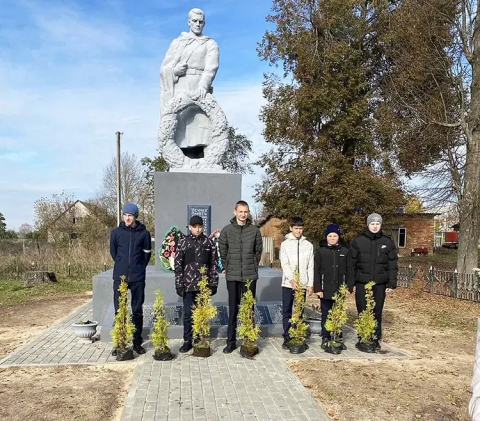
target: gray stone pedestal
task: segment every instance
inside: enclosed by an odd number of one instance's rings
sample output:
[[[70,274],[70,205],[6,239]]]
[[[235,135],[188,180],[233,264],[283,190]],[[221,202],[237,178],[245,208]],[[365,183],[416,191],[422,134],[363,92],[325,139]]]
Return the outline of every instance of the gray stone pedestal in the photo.
[[[194,172],[156,172],[154,180],[155,202],[155,230],[156,268],[160,270],[160,260],[158,256],[158,251],[165,235],[171,226],[177,225],[184,234],[188,234],[188,206],[210,206],[211,218],[211,224],[210,228],[212,232],[216,229],[221,229],[228,224],[233,215],[235,203],[241,199],[241,188],[242,176],[237,174]]]
[[[182,299],[177,296],[174,286],[174,276],[172,272],[158,271],[150,265],[147,269],[146,290],[146,298],[144,308],[144,323],[143,334],[144,340],[148,340],[153,321],[152,316],[152,308],[155,297],[155,290],[161,290],[165,300],[167,316],[170,320],[169,337],[173,339],[183,338],[183,308]],[[257,302],[256,311],[256,320],[262,331],[262,336],[281,336],[283,332],[282,324],[281,289],[281,281],[282,271],[262,266],[259,270],[259,278],[257,282],[256,295]],[[101,341],[111,341],[110,333],[114,318],[112,269],[93,277],[93,319],[101,324]],[[212,337],[226,337],[228,317],[228,296],[224,274],[220,275],[218,291],[212,300],[218,311],[217,318],[213,321],[211,333]]]

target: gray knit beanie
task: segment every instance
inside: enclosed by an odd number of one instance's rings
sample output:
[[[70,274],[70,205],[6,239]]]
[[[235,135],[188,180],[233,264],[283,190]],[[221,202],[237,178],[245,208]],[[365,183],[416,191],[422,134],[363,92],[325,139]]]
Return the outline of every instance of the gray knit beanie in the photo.
[[[381,215],[380,215],[376,213],[371,213],[367,218],[367,227],[370,223],[375,222],[379,222],[381,225],[382,223],[382,219]]]

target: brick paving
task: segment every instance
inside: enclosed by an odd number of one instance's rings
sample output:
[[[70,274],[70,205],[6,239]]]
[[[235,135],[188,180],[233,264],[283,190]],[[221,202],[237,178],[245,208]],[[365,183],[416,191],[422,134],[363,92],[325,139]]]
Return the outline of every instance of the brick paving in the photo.
[[[411,358],[405,352],[384,344],[381,354],[364,354],[354,349],[355,335],[353,329],[347,328],[344,333],[347,350],[338,356],[324,353],[320,347],[320,340],[315,338],[309,341],[310,349],[298,356],[281,349],[282,340],[278,338],[263,339],[259,343],[261,351],[253,360],[243,359],[236,350],[230,355],[223,354],[224,340],[217,339],[212,342],[213,356],[203,359],[178,353],[182,340],[171,340],[171,347],[177,358],[170,362],[153,361],[150,343],[146,343],[147,353],[128,363],[135,365],[134,378],[126,400],[122,421],[166,421],[265,420],[314,420],[325,421],[330,420],[286,364],[290,361],[312,358],[331,359],[364,359]],[[41,334],[0,361],[0,367],[43,365],[102,364],[116,364],[115,358],[110,355],[112,347],[111,343],[99,341],[93,343],[75,338],[71,324],[79,320],[92,319],[92,302],[82,306]]]

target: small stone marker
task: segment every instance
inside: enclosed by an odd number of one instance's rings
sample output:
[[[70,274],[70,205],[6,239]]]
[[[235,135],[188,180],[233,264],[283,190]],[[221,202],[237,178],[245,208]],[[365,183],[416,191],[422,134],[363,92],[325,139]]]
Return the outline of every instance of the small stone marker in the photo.
[[[24,273],[24,284],[27,286],[33,286],[51,282],[57,282],[56,277],[54,272],[42,271],[28,271]]]

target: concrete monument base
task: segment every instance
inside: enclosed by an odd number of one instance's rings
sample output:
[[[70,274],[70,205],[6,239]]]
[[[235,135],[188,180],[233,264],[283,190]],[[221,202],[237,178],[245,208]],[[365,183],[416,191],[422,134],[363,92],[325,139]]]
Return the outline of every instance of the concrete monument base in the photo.
[[[154,266],[148,266],[147,273],[145,296],[143,338],[147,341],[153,324],[152,309],[155,298],[155,290],[161,290],[164,296],[167,316],[170,321],[169,335],[171,339],[183,338],[183,301],[176,293],[174,286],[174,273],[155,270]],[[257,324],[261,326],[262,336],[281,336],[283,332],[282,323],[282,310],[281,301],[282,297],[281,284],[282,271],[265,267],[260,267],[259,272],[259,278],[257,282],[256,294],[257,304],[255,312]],[[109,270],[93,277],[93,317],[101,326],[101,341],[111,341],[110,332],[112,328],[114,317],[113,294],[113,270]],[[226,337],[228,317],[228,294],[224,275],[220,275],[218,293],[211,299],[219,312],[212,324],[211,337]]]
[[[216,229],[221,229],[228,224],[233,215],[235,203],[241,199],[241,186],[242,178],[241,174],[178,172],[156,172],[154,180],[155,202],[155,230],[156,266],[157,270],[161,270],[161,265],[158,253],[165,235],[171,226],[177,225],[184,234],[188,234],[188,223],[191,213],[201,214],[204,219],[205,234],[208,235]]]

